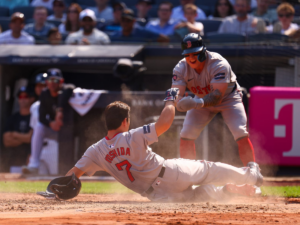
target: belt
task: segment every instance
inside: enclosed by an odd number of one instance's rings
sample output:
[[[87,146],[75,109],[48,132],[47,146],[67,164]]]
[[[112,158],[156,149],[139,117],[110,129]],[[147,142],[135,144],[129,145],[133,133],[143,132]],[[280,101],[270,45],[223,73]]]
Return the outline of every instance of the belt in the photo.
[[[160,173],[159,173],[158,177],[163,178],[165,172],[165,168],[164,165],[161,169]],[[150,194],[154,191],[154,188],[151,186],[148,188],[149,189],[144,192],[149,195]]]

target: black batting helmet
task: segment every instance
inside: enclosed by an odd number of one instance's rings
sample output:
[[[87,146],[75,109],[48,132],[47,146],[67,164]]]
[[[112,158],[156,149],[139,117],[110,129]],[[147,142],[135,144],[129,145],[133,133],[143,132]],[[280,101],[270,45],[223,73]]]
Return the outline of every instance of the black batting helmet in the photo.
[[[182,55],[186,55],[187,54],[196,52],[200,52],[198,56],[198,60],[201,62],[203,62],[206,58],[205,54],[206,50],[206,48],[204,44],[203,43],[202,37],[199,34],[195,33],[190,33],[185,36],[181,44],[182,50],[183,50]]]

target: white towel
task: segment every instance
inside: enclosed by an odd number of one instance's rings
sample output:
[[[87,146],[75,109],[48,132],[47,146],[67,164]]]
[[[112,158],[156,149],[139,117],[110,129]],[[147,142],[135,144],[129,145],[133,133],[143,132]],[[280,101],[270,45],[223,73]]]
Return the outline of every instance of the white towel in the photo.
[[[94,105],[99,98],[102,93],[107,93],[107,91],[103,90],[99,90],[85,89],[77,88],[73,90],[73,95],[69,100],[69,104],[82,116],[86,114]]]

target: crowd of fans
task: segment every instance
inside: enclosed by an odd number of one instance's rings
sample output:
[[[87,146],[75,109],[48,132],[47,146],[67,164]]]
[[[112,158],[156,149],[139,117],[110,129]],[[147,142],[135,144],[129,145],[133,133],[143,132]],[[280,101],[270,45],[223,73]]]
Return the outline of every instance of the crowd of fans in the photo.
[[[4,6],[12,9],[17,6],[25,6],[31,4],[34,9],[33,19],[29,20],[24,16],[23,12],[16,12],[12,14],[9,26],[10,29],[0,34],[0,44],[71,44],[75,45],[102,44],[108,44],[115,41],[150,41],[169,42],[175,39],[178,40],[188,33],[195,32],[205,36],[209,36],[203,21],[208,20],[223,20],[219,27],[214,33],[227,33],[245,35],[250,35],[260,33],[277,33],[285,35],[293,35],[299,28],[297,24],[293,22],[295,14],[295,10],[294,6],[287,2],[283,2],[278,5],[273,0],[217,0],[212,14],[207,16],[200,6],[195,5],[195,0],[178,0],[179,5],[175,7],[170,1],[159,1],[157,9],[157,18],[152,18],[149,14],[154,4],[153,0],[137,0],[134,8],[130,8],[126,6],[126,2],[103,0],[95,0],[95,6],[87,8],[76,3],[71,3],[67,6],[64,0],[34,0],[30,3],[25,0],[16,0],[12,1],[1,1],[0,6]],[[47,15],[50,9],[54,14]]]

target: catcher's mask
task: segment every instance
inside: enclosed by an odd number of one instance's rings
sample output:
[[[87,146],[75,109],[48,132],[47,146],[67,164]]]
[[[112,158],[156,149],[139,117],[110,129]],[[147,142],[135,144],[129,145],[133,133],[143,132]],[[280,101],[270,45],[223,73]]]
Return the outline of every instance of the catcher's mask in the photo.
[[[71,176],[68,176],[56,178],[52,180],[49,184],[47,188],[47,192],[54,193],[58,199],[66,200],[71,199],[77,196],[79,193],[81,189],[81,182],[76,176],[74,172]]]

